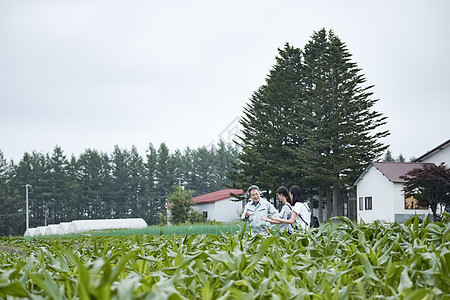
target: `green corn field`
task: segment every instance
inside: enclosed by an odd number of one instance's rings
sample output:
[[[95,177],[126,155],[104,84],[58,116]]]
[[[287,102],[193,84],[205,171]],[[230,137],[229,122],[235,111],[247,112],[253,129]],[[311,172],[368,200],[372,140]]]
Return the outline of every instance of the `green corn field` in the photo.
[[[422,221],[416,216],[403,224],[356,224],[342,217],[336,222],[322,225],[317,229],[287,236],[273,235],[250,237],[247,230],[217,234],[186,233],[182,235],[157,235],[143,234],[125,235],[39,238],[5,237],[0,239],[0,299],[450,299],[450,222],[431,222],[428,216]]]

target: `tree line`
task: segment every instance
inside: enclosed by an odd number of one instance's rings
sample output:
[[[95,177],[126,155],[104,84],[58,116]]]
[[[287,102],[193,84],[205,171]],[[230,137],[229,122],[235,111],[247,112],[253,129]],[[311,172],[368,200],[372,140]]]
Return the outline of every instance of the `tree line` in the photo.
[[[30,185],[28,189],[29,205],[29,227],[34,227],[71,221],[81,219],[126,218],[141,217],[150,225],[159,223],[159,215],[166,212],[164,206],[174,185],[180,185],[188,190],[192,190],[195,196],[223,189],[231,183],[227,175],[239,158],[236,146],[222,142],[209,149],[203,146],[193,150],[188,147],[182,151],[177,149],[172,154],[164,142],[157,148],[150,144],[144,156],[140,155],[134,145],[130,150],[117,147],[109,154],[92,149],[87,149],[76,158],[73,154],[69,159],[60,147],[56,146],[51,154],[44,154],[39,152],[25,153],[18,163],[8,162],[0,149],[0,235],[22,235],[26,227],[26,215],[25,211],[26,191],[25,185]]]
[[[401,163],[407,162],[406,158],[401,153],[395,158],[392,154],[392,153],[388,148],[382,160],[385,162],[403,162]],[[413,162],[416,158],[415,157],[411,157],[409,160],[409,162]]]

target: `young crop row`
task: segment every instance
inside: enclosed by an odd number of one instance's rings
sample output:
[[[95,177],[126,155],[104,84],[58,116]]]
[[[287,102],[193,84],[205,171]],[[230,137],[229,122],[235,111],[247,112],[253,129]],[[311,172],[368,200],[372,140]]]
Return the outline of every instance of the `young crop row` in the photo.
[[[356,225],[343,217],[339,223],[324,224],[319,229],[295,234],[287,237],[274,235],[250,237],[245,230],[237,234],[191,234],[167,236],[146,235],[35,239],[9,238],[0,238],[0,299],[9,299],[131,299],[370,299],[380,298],[393,299],[450,299],[450,223],[431,223],[428,217],[422,222],[416,217],[403,224],[382,225],[378,223]]]

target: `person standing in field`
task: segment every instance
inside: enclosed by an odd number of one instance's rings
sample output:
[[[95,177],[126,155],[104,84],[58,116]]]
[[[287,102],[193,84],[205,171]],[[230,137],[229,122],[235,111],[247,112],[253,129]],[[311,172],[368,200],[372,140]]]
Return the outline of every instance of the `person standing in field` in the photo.
[[[280,201],[284,204],[281,210],[280,214],[280,218],[283,219],[288,220],[291,218],[292,214],[291,198],[287,188],[283,186],[280,186],[277,190],[277,196]],[[262,217],[262,219],[266,221],[271,222],[271,224],[280,224],[280,231],[282,234],[286,232],[286,233],[291,234],[293,230],[293,225],[288,223],[284,223]]]
[[[300,187],[295,185],[289,189],[289,194],[291,201],[292,206],[293,204],[292,210],[292,214],[290,219],[283,219],[276,216],[271,216],[270,219],[271,224],[287,223],[288,224],[295,224],[297,227],[305,229],[310,227],[311,213],[307,203],[305,201],[302,196]]]
[[[267,234],[267,227],[271,226],[271,222],[262,219],[264,216],[267,220],[271,216],[279,217],[278,212],[272,204],[266,200],[261,198],[261,193],[259,189],[256,185],[253,185],[248,188],[248,193],[251,199],[251,201],[247,203],[244,209],[243,213],[241,217],[244,221],[247,221],[251,230],[252,237],[258,234]]]

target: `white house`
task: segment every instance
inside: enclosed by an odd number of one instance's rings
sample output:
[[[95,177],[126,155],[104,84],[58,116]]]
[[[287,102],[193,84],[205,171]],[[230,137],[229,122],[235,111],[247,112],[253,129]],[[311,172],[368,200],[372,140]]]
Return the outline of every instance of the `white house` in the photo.
[[[231,201],[236,200],[231,194],[240,195],[244,194],[244,191],[240,189],[224,189],[218,191],[203,195],[195,197],[193,199],[195,203],[194,209],[202,213],[206,216],[207,220],[214,220],[224,222],[231,222],[235,220],[240,218],[240,214],[243,208],[242,205],[242,201]]]
[[[375,162],[372,162],[355,182],[357,186],[357,221],[372,222],[376,220],[383,222],[404,222],[416,213],[419,215],[424,215],[430,212],[427,208],[419,208],[413,199],[406,199],[402,190],[405,181],[399,177],[416,168],[422,168],[424,163]]]
[[[357,189],[357,221],[372,222],[376,220],[384,222],[404,222],[416,213],[419,215],[431,214],[431,210],[424,207],[420,207],[415,199],[411,198],[406,198],[402,189],[405,181],[399,177],[416,168],[423,168],[424,165],[438,165],[443,162],[448,165],[450,161],[450,140],[449,140],[428,152],[411,163],[387,162],[374,162],[370,164],[355,182]]]

